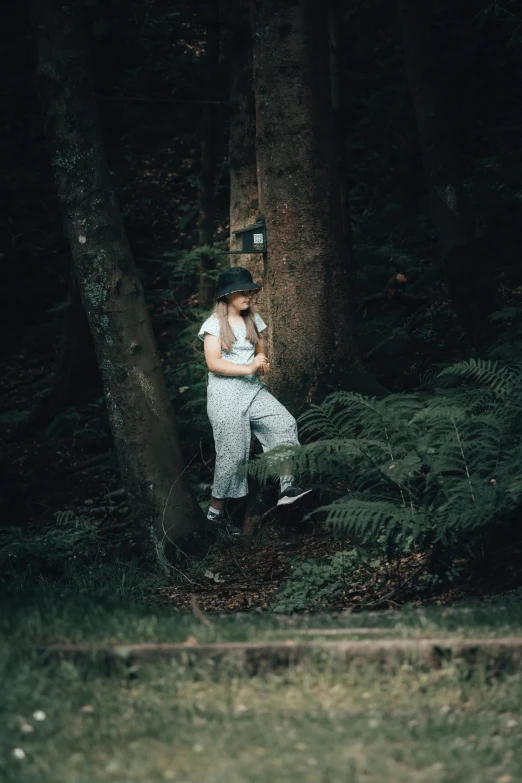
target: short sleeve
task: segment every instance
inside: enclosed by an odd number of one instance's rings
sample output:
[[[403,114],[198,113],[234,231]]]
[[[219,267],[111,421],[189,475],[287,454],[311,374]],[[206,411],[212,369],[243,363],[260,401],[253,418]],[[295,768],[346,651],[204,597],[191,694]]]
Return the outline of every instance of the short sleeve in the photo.
[[[220,331],[219,322],[216,316],[212,315],[204,322],[198,334],[198,336],[203,342],[205,333],[208,333],[218,337],[220,336]]]
[[[258,312],[254,313],[254,318],[255,322],[258,332],[260,332],[267,328],[266,324],[258,313],[256,313]]]

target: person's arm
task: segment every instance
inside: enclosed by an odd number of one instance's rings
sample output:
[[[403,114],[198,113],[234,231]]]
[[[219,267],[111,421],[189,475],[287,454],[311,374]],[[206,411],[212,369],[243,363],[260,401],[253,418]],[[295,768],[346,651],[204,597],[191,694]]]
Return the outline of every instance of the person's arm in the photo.
[[[251,364],[247,365],[239,365],[221,358],[221,338],[205,332],[204,339],[204,353],[207,366],[210,371],[221,375],[230,376],[244,376],[253,374],[263,367],[267,364],[266,356],[261,353],[256,354]]]

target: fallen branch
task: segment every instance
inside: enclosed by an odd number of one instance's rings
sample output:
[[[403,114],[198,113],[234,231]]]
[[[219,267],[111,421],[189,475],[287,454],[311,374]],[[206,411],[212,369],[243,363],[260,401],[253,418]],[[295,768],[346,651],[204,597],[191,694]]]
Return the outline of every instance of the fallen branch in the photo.
[[[59,660],[90,661],[97,658],[101,662],[111,663],[119,660],[130,666],[137,664],[167,660],[178,660],[182,665],[210,662],[214,664],[233,662],[253,675],[282,669],[305,661],[324,660],[324,654],[346,666],[356,662],[366,666],[370,661],[386,669],[395,669],[398,664],[407,663],[426,669],[438,669],[451,660],[462,659],[470,669],[494,666],[496,670],[520,671],[522,667],[522,637],[456,639],[452,638],[399,639],[295,642],[290,638],[282,642],[222,642],[200,645],[192,636],[184,643],[101,644],[43,644],[7,647],[19,656],[22,650],[40,655],[47,661]]]

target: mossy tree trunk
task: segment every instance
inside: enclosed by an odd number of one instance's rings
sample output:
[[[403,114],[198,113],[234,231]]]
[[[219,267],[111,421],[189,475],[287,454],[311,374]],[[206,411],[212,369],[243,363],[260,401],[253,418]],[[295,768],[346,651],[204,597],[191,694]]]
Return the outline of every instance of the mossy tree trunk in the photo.
[[[441,80],[441,68],[435,53],[430,27],[431,3],[422,4],[416,0],[399,0],[399,4],[405,66],[416,120],[424,170],[429,191],[433,219],[440,248],[445,280],[454,309],[462,327],[473,344],[479,345],[484,335],[484,326],[492,304],[492,292],[483,255],[476,245],[469,209],[463,183],[462,173],[450,119],[447,114]]]
[[[252,10],[257,157],[261,214],[266,216],[268,244],[265,279],[270,327],[270,389],[294,414],[310,402],[339,387],[371,393],[384,390],[363,370],[354,334],[353,308],[344,248],[334,125],[330,88],[326,4],[313,0],[252,0]]]
[[[194,530],[204,518],[188,488],[172,410],[146,304],[113,190],[102,144],[80,4],[70,0],[33,0],[33,20],[38,50],[38,70],[39,88],[55,180],[82,301],[88,320],[102,377],[112,435],[123,481],[134,518],[147,532],[153,529],[161,541],[179,539]]]
[[[259,206],[256,149],[256,127],[252,54],[252,39],[249,0],[238,0],[229,11],[226,57],[230,70],[230,95],[229,148],[230,196],[230,250],[241,251],[241,241],[234,236],[234,231],[252,224],[259,215]],[[230,255],[230,265],[239,265],[248,269],[257,283],[262,285],[264,278],[263,254]],[[262,316],[267,314],[265,310],[264,294],[262,290],[257,299],[257,308]]]

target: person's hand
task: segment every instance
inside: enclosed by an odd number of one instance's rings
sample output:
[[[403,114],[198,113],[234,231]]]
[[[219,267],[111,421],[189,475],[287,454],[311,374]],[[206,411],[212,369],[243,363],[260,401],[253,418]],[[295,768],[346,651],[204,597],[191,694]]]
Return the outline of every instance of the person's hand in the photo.
[[[254,358],[250,366],[252,370],[252,374],[259,372],[259,373],[263,374],[269,371],[269,363],[266,356],[262,353],[258,353]]]
[[[266,360],[259,370],[259,375],[262,376],[269,372],[270,368],[270,364],[269,364],[268,360]]]

